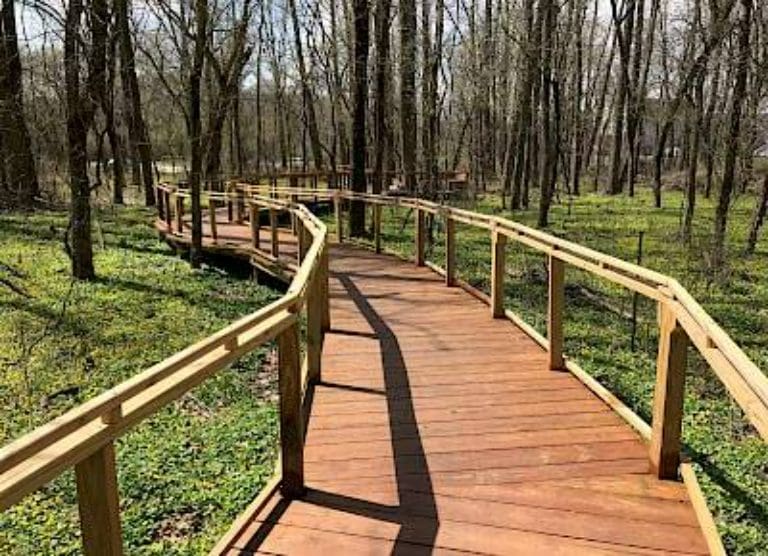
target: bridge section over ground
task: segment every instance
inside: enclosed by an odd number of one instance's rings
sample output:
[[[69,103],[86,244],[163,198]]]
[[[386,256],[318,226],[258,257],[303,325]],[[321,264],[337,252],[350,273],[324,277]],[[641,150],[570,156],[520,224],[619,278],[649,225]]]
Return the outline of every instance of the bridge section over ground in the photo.
[[[680,441],[685,354],[689,344],[698,349],[764,439],[768,434],[768,380],[677,282],[667,277],[502,219],[421,201],[334,191],[239,186],[228,193],[207,193],[203,246],[207,252],[242,258],[289,285],[283,297],[0,450],[0,510],[75,466],[84,548],[87,554],[122,554],[122,545],[113,440],[257,346],[276,339],[279,358],[280,459],[275,475],[214,548],[213,554],[660,554],[725,553],[691,467],[681,456]],[[571,265],[656,300],[659,305],[659,350],[652,425],[646,424],[563,353],[564,266]],[[548,331],[546,339],[503,306],[506,241],[520,242],[543,253],[548,259]],[[455,223],[488,229],[492,239],[491,294],[479,292],[455,277]],[[392,204],[413,208],[416,225],[414,261],[381,254],[381,207]],[[189,192],[161,185],[159,231],[170,242],[184,249],[192,241],[184,206]],[[342,241],[344,206],[352,201],[372,206],[374,241],[371,251]],[[431,266],[425,258],[426,217],[445,218],[446,268]],[[335,212],[337,241],[331,245],[326,227],[301,201],[328,200]]]

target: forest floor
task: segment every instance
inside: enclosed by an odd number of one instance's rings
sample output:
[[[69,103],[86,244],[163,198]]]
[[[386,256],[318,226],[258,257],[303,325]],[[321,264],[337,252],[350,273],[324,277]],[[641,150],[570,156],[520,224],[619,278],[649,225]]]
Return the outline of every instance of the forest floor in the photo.
[[[72,283],[62,240],[67,221],[66,212],[0,215],[0,363],[0,446],[172,354],[279,296],[277,292],[209,266],[196,272],[157,237],[152,225],[153,211],[123,207],[96,211],[94,235],[98,279],[91,283]],[[272,475],[277,443],[274,361],[270,353],[262,349],[222,372],[126,435],[116,444],[124,537],[129,554],[205,554]],[[0,516],[0,555],[80,554],[79,524],[73,474],[69,472]]]
[[[742,254],[755,200],[751,195],[740,195],[730,212],[728,266],[715,276],[709,264],[715,200],[699,199],[691,244],[682,243],[679,233],[684,196],[678,191],[664,192],[663,209],[654,209],[650,192],[643,189],[634,199],[593,194],[561,200],[551,211],[549,232],[628,261],[636,262],[639,232],[643,232],[643,265],[677,278],[760,367],[768,370],[768,231],[764,232],[756,253],[749,258]],[[703,488],[729,554],[768,554],[768,446],[758,437],[716,377],[695,351],[690,349],[686,388],[684,432],[685,451],[695,462]],[[656,304],[642,298],[638,302],[635,346],[632,350],[632,293],[569,266],[566,271],[566,353],[650,423],[657,347]],[[505,291],[506,305],[542,333],[546,334],[547,272],[545,256],[517,243],[508,243]],[[489,293],[490,239],[488,232],[457,224],[457,276]],[[402,256],[414,256],[414,220],[411,210],[387,207],[382,211],[383,247]],[[499,196],[491,194],[461,206],[508,217],[535,227],[538,207],[533,199],[529,209],[513,213],[502,210]],[[433,242],[428,251],[428,260],[444,267],[443,224],[437,218],[433,227]],[[334,230],[333,218],[328,218],[329,227]]]

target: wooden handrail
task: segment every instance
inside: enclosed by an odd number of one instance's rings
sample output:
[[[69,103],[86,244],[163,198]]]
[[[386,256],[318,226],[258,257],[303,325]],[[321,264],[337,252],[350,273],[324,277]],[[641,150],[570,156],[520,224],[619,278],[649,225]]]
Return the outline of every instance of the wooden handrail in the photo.
[[[281,452],[278,476],[284,496],[293,497],[303,494],[303,399],[308,383],[319,381],[323,333],[329,329],[328,241],[326,225],[300,202],[307,197],[333,202],[339,242],[343,239],[344,201],[359,200],[374,207],[375,250],[381,249],[381,207],[385,205],[413,209],[416,213],[415,263],[427,265],[444,275],[447,283],[473,289],[456,278],[456,223],[488,230],[492,236],[492,296],[473,290],[473,294],[491,304],[493,317],[509,317],[549,352],[549,367],[573,372],[611,405],[649,440],[649,458],[659,478],[674,478],[678,472],[686,344],[691,343],[702,355],[763,438],[768,439],[768,379],[725,332],[675,279],[509,220],[420,199],[343,191],[334,189],[261,186],[235,183],[220,192],[206,191],[213,224],[216,205],[238,206],[238,220],[242,218],[241,205],[249,208],[253,241],[258,240],[258,214],[262,209],[270,212],[273,256],[278,257],[277,214],[288,211],[302,240],[297,269],[284,296],[18,439],[0,450],[0,510],[4,510],[70,468],[75,467],[85,554],[122,554],[113,440],[239,358],[268,341],[277,339],[279,354]],[[563,343],[565,265],[573,266],[659,302],[660,338],[652,427],[648,428],[593,379],[565,357]],[[503,306],[504,250],[507,240],[523,244],[546,255],[549,265],[548,338],[544,338]],[[158,221],[171,235],[180,236],[184,230],[184,201],[191,192],[168,184],[158,184],[157,191],[164,200]],[[425,260],[424,214],[446,219],[446,271]],[[307,355],[300,357],[298,312],[307,309]]]
[[[283,483],[286,496],[295,496],[303,490],[303,424],[302,410],[304,389],[299,362],[298,314],[306,305],[309,343],[306,360],[311,365],[309,380],[320,379],[319,357],[323,335],[330,325],[328,306],[327,229],[307,208],[277,199],[254,196],[247,199],[250,207],[287,211],[296,219],[299,234],[311,239],[287,292],[278,300],[215,333],[16,440],[0,450],[0,511],[5,510],[70,468],[75,467],[83,544],[85,554],[122,554],[119,510],[113,441],[135,426],[249,352],[274,339],[278,340],[281,405],[280,419],[282,435],[279,477],[287,478]],[[177,234],[183,230],[181,202],[190,192],[161,183],[156,187],[159,194],[176,199]],[[215,218],[216,201],[246,201],[237,192],[209,194],[211,216]],[[159,218],[172,234],[169,206],[166,202]]]
[[[660,273],[501,217],[478,213],[417,198],[371,194],[328,188],[309,189],[298,187],[266,186],[237,183],[233,189],[234,194],[263,198],[267,191],[273,195],[272,201],[284,197],[301,199],[302,195],[335,201],[337,229],[341,229],[341,200],[357,200],[377,206],[385,205],[415,209],[419,214],[423,212],[440,216],[450,221],[498,232],[515,242],[520,243],[562,262],[629,289],[671,308],[693,344],[709,364],[763,438],[768,440],[768,379],[738,346],[675,279]]]
[[[559,261],[581,269],[613,283],[637,292],[671,310],[693,345],[699,351],[763,439],[768,441],[768,379],[738,346],[675,279],[660,273],[500,217],[481,214],[419,199],[342,191],[334,194],[345,199],[354,199],[374,204],[407,207],[441,216],[448,222],[457,222],[502,234],[513,241],[523,244],[548,256],[551,261]],[[550,284],[550,292],[560,290]],[[550,272],[550,280],[559,274]]]

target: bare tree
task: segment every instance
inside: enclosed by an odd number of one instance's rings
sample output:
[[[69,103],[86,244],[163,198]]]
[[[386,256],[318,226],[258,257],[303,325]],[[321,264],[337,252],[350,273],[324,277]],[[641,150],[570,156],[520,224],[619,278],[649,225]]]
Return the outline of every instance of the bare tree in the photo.
[[[14,0],[3,0],[0,12],[0,168],[0,206],[5,202],[11,206],[31,208],[39,193],[38,178],[32,151],[32,144],[24,113],[21,58],[19,53],[15,19]]]
[[[353,5],[354,27],[354,109],[352,129],[352,190],[359,192],[367,192],[366,171],[366,119],[368,75],[369,23],[368,0],[354,0]],[[359,236],[364,233],[365,225],[365,207],[363,203],[358,201],[353,201],[350,211],[350,235]]]
[[[729,113],[729,127],[725,155],[723,176],[715,215],[713,249],[712,264],[714,269],[720,269],[724,261],[727,224],[727,219],[734,187],[736,164],[742,120],[742,113],[746,91],[750,60],[750,40],[753,6],[753,0],[740,0],[741,10],[738,27],[738,49],[735,62],[736,74],[731,100],[731,105]]]

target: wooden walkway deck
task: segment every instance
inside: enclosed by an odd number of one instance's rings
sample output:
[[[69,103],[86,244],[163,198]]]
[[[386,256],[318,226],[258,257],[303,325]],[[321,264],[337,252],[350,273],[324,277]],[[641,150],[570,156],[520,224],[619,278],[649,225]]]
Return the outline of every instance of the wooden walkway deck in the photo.
[[[650,476],[647,447],[634,431],[569,373],[548,371],[545,351],[508,321],[488,319],[488,307],[457,288],[446,288],[442,280],[429,270],[345,245],[331,250],[331,331],[326,335],[322,361],[323,382],[315,387],[305,446],[307,493],[303,500],[286,501],[276,493],[233,544],[231,554],[408,554],[457,553],[508,554],[707,553],[707,547],[683,484],[658,481]]]
[[[488,306],[459,288],[447,288],[443,278],[426,268],[345,244],[330,248],[331,329],[325,336],[322,354],[322,381],[312,388],[304,451],[306,496],[290,501],[276,491],[240,524],[239,533],[226,545],[225,554],[568,554],[705,554],[710,552],[685,484],[655,479],[650,466],[647,444],[636,431],[568,371],[549,371],[547,353],[521,329],[505,319],[490,319]],[[209,248],[248,251],[251,235],[248,224],[219,223],[219,242]],[[295,237],[280,229],[281,257],[296,258]],[[260,248],[267,252],[270,246],[262,238]]]

